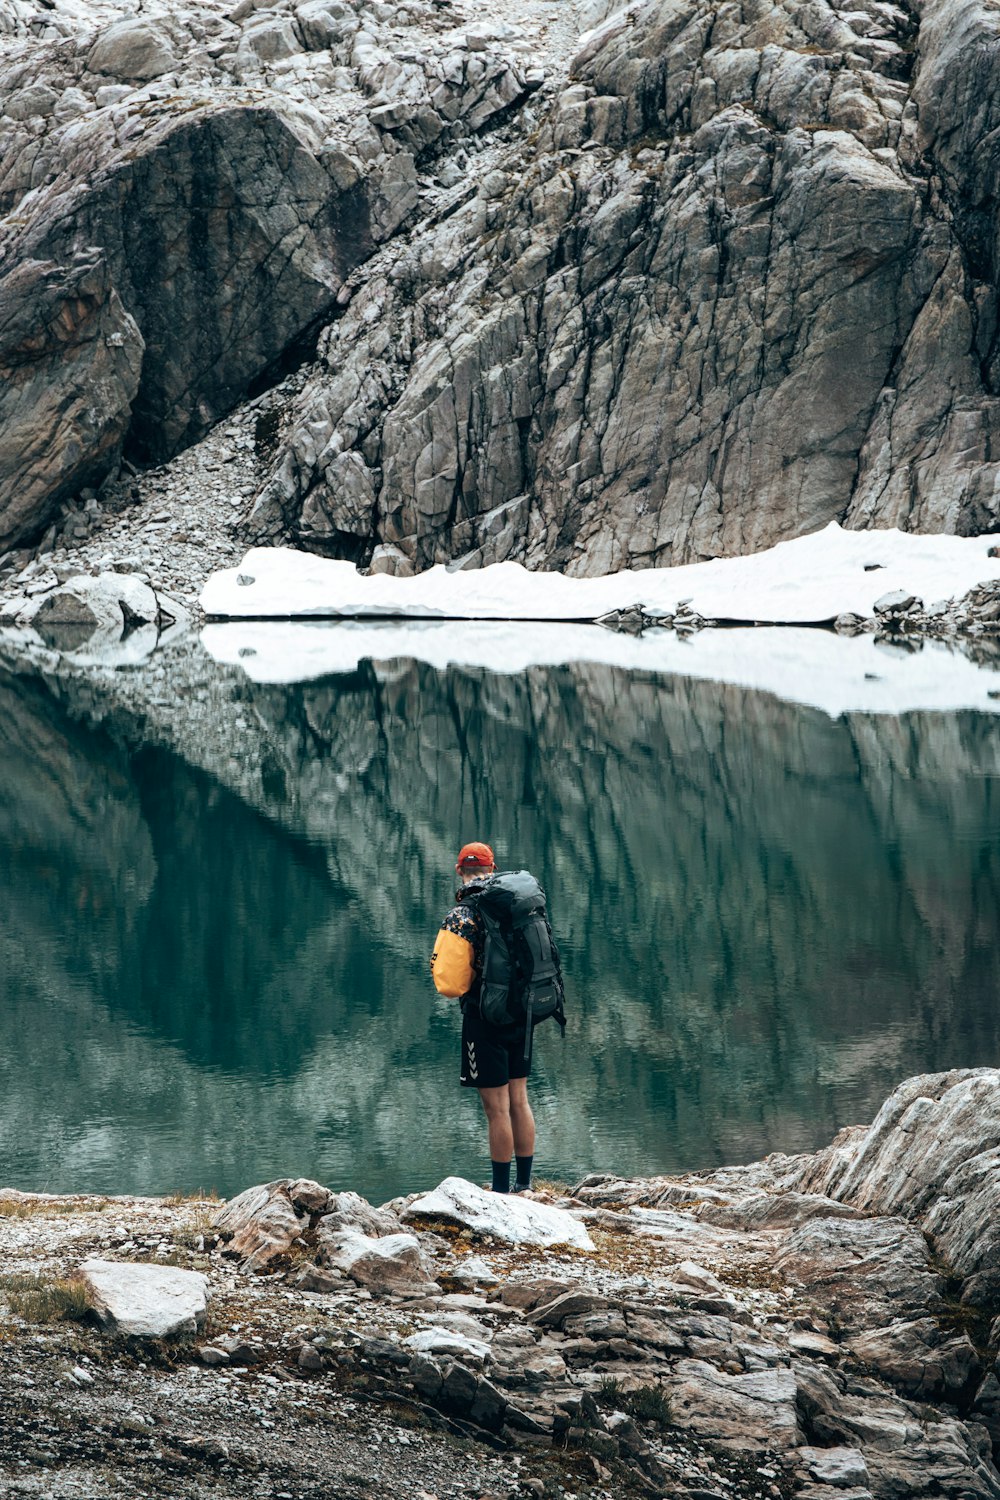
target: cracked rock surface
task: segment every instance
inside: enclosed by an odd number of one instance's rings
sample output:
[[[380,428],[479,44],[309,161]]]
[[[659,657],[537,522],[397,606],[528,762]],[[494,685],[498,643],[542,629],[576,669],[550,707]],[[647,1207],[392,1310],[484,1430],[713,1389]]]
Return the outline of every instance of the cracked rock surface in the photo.
[[[122,448],[138,463],[163,461],[202,436],[280,362],[299,359],[338,304],[347,276],[415,215],[421,191],[417,169],[448,153],[448,178],[458,180],[488,134],[544,83],[525,36],[503,26],[467,27],[465,13],[450,6],[319,3],[260,7],[194,0],[190,6],[80,3],[40,12],[12,0],[0,12],[0,364],[4,379],[0,473],[0,547],[40,536],[64,501],[113,472]]]
[[[444,222],[428,222],[382,275],[368,276],[344,317],[320,339],[320,364],[246,530],[258,538],[289,528],[304,542],[349,555],[347,537],[378,545],[389,570],[464,556],[470,564],[511,558],[584,575],[755,550],[837,519],[849,525],[975,532],[995,525],[994,255],[987,139],[995,126],[995,84],[976,62],[996,41],[997,18],[986,6],[960,9],[943,2],[912,10],[885,5],[656,3],[620,10],[581,41],[563,86],[530,140],[521,139]]]
[[[122,450],[134,466],[168,461],[289,363],[307,359],[303,378],[268,409],[267,455],[249,493],[219,494],[213,513],[220,537],[235,519],[245,540],[283,539],[404,574],[438,560],[517,560],[583,574],[745,552],[828,523],[976,533],[998,525],[995,192],[996,83],[990,65],[1000,22],[986,3],[725,3],[552,6],[549,0],[514,0],[488,19],[470,5],[366,0],[279,0],[271,6],[85,0],[38,12],[24,0],[8,0],[0,16],[0,436],[0,546],[34,545],[84,491],[114,480]]]

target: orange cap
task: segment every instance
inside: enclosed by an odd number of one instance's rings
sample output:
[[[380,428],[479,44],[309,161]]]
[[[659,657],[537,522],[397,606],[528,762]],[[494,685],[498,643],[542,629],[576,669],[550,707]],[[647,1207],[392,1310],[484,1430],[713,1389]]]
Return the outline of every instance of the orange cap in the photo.
[[[495,862],[492,849],[487,844],[480,842],[472,842],[464,846],[459,853],[456,868],[458,872],[481,868],[488,869],[493,867]]]

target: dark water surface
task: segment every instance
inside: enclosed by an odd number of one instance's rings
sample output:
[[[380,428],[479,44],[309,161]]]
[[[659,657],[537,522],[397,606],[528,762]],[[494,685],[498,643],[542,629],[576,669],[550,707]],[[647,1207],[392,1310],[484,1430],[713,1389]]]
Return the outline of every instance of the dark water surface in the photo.
[[[238,754],[209,714],[188,716],[174,751],[147,745],[135,723],[88,727],[86,704],[59,701],[38,681],[0,673],[0,1183],[31,1189],[162,1192],[212,1187],[225,1194],[282,1174],[304,1174],[379,1200],[457,1172],[482,1178],[486,1145],[475,1096],[457,1088],[457,1008],[433,995],[426,964],[439,918],[451,903],[453,851],[467,838],[490,838],[503,864],[529,866],[543,881],[565,957],[572,1024],[564,1044],[550,1027],[538,1033],[535,1093],[541,1173],[571,1179],[592,1168],[639,1173],[710,1165],[824,1144],[841,1125],[868,1120],[891,1086],[913,1072],[1000,1062],[1000,738],[995,717],[970,713],[830,717],[745,689],[595,666],[537,669],[516,677],[401,662],[295,688],[233,685],[229,732],[243,736]]]

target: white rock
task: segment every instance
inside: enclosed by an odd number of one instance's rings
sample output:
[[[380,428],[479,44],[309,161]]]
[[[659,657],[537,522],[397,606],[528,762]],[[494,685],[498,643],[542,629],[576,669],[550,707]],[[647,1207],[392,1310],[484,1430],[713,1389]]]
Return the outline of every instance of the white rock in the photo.
[[[106,1330],[133,1337],[166,1338],[181,1335],[194,1335],[204,1323],[209,1295],[207,1278],[200,1273],[160,1265],[111,1262],[99,1259],[90,1259],[81,1264],[78,1273],[86,1289],[88,1303]]]
[[[415,571],[412,563],[399,548],[391,544],[380,544],[374,549],[369,567],[372,573],[382,573],[400,577],[413,575]]]
[[[449,1177],[430,1193],[416,1200],[402,1216],[407,1221],[444,1220],[509,1243],[544,1246],[565,1245],[592,1251],[595,1247],[584,1226],[567,1211],[528,1201],[516,1195],[493,1194],[459,1177]]]
[[[491,1286],[499,1284],[500,1279],[481,1256],[469,1256],[463,1258],[449,1274],[450,1280],[456,1284],[470,1286]]]
[[[106,85],[97,89],[95,97],[96,106],[100,109],[113,106],[130,97],[134,90],[127,85]]]
[[[462,1359],[471,1358],[481,1362],[489,1359],[491,1351],[488,1343],[456,1332],[440,1328],[431,1328],[416,1333],[403,1340],[406,1346],[418,1352],[433,1355],[449,1355]]]
[[[22,624],[32,624],[40,631],[45,621],[53,626],[70,625],[90,628],[95,632],[120,638],[127,622],[153,624],[157,620],[158,606],[153,590],[134,575],[103,573],[95,577],[82,573],[36,600],[18,616]]]
[[[684,1261],[671,1269],[670,1275],[672,1281],[704,1294],[719,1294],[724,1292],[724,1288],[715,1276],[703,1267],[692,1261]]]
[[[855,1486],[867,1486],[869,1482],[869,1473],[862,1453],[856,1449],[844,1447],[825,1448],[803,1447],[799,1455],[807,1467],[811,1476],[821,1483],[838,1488],[847,1488]]]

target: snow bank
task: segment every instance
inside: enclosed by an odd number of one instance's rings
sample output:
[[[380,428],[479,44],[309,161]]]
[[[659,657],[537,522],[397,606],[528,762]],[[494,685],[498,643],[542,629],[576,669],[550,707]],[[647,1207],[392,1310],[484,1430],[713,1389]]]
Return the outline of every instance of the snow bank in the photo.
[[[978,667],[944,643],[929,640],[913,651],[877,643],[872,636],[842,637],[828,631],[800,628],[738,628],[706,632],[684,639],[667,630],[652,630],[637,638],[589,625],[415,621],[404,624],[317,621],[310,623],[249,622],[207,625],[201,643],[218,662],[239,666],[254,682],[287,684],[355,671],[360,663],[415,659],[442,670],[450,666],[483,668],[500,673],[519,673],[531,667],[587,662],[734,684],[768,692],[783,699],[819,709],[834,717],[849,711],[896,714],[915,710],[1000,712],[1000,671]]]
[[[995,537],[919,536],[894,530],[850,532],[833,523],[819,532],[782,543],[762,553],[665,569],[621,572],[592,579],[569,578],[560,573],[530,572],[512,562],[477,570],[452,572],[440,565],[412,578],[359,574],[350,562],[328,560],[286,548],[252,548],[239,566],[212,574],[200,597],[205,614],[215,618],[381,617],[583,621],[639,603],[651,615],[671,614],[684,598],[703,616],[720,620],[818,624],[846,611],[871,617],[874,602],[885,593],[904,588],[929,603],[962,596],[978,583],[1000,577],[1000,559],[987,555]]]

